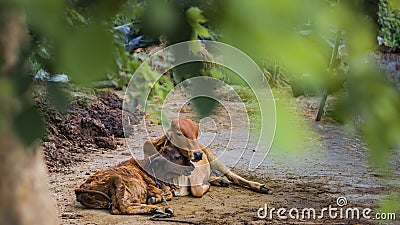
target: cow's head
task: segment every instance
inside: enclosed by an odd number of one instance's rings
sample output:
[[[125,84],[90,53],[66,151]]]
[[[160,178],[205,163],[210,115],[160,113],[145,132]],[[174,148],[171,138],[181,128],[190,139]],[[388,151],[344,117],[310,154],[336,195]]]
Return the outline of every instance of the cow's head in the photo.
[[[171,145],[167,145],[162,147],[160,151],[149,158],[150,162],[145,168],[147,172],[154,176],[158,179],[165,181],[169,181],[173,178],[182,175],[189,176],[194,169],[194,165],[185,157],[181,153],[178,149]]]
[[[202,160],[203,154],[200,148],[199,143],[197,139],[198,137],[199,127],[196,123],[189,119],[173,119],[171,122],[171,126],[166,135],[170,142],[179,149],[182,154],[188,159],[194,162]]]

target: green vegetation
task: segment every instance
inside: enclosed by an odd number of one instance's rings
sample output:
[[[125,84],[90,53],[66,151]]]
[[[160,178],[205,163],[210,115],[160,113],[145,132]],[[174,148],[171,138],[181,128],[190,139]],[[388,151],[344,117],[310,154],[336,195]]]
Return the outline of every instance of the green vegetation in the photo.
[[[400,43],[400,10],[394,6],[393,7],[392,1],[388,0],[380,0],[379,2],[378,21],[380,25],[380,29],[379,34],[383,39],[387,46],[392,47],[396,46],[398,47]]]

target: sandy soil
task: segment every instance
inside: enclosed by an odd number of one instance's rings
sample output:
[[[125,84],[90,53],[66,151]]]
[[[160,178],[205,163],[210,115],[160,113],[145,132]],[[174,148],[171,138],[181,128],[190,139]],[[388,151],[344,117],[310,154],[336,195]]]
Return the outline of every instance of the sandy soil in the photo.
[[[200,224],[377,224],[373,219],[331,219],[325,214],[321,219],[278,219],[276,215],[272,218],[261,219],[257,217],[257,212],[260,207],[277,208],[283,207],[289,209],[295,207],[300,209],[313,207],[319,213],[322,208],[330,206],[337,207],[337,197],[346,197],[347,203],[342,209],[351,207],[370,208],[376,212],[379,199],[399,185],[400,168],[399,158],[395,160],[395,175],[390,178],[384,178],[369,168],[366,162],[367,154],[365,146],[359,136],[348,131],[340,125],[323,121],[318,123],[314,122],[310,117],[315,111],[316,100],[307,98],[301,98],[294,101],[299,107],[303,114],[303,120],[308,123],[317,136],[311,140],[308,148],[302,150],[301,154],[291,157],[272,148],[267,158],[256,171],[249,171],[247,167],[251,153],[246,151],[233,170],[246,178],[264,183],[273,191],[269,194],[260,194],[241,187],[234,186],[226,187],[213,187],[203,198],[183,197],[176,197],[169,203],[175,209],[175,219]],[[86,156],[83,162],[78,162],[71,168],[50,173],[50,187],[58,203],[59,215],[63,224],[174,224],[178,222],[169,222],[151,221],[149,215],[120,216],[112,215],[106,210],[97,210],[87,209],[76,202],[73,188],[83,182],[88,176],[99,169],[114,165],[129,158],[131,154],[127,146],[133,149],[134,156],[139,156],[141,151],[141,145],[147,138],[144,126],[139,124],[134,126],[135,136],[116,140],[121,143],[128,142],[114,150],[95,150],[85,151]],[[223,154],[221,150],[225,144],[227,135],[230,131],[229,127],[224,125],[222,115],[217,122],[218,134],[210,147],[219,154]],[[228,147],[224,161],[229,164],[240,155],[240,147],[243,143],[233,141],[232,145]],[[150,138],[158,137],[162,132],[161,127],[157,125],[150,125]],[[215,127],[204,126],[202,130],[205,139],[212,134]],[[246,132],[241,121],[232,121],[238,126],[234,129],[240,134]],[[182,113],[182,117],[193,117],[193,112],[189,109]],[[174,99],[173,103],[177,106],[181,104],[179,99]],[[398,219],[388,224],[400,224]],[[235,112],[231,112],[233,120],[235,120]],[[235,102],[224,102],[228,105]]]

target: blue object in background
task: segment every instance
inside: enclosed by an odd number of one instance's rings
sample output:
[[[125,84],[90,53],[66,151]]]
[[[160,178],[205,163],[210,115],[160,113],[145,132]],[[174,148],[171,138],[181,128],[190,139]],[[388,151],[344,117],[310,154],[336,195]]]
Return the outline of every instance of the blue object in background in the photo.
[[[143,35],[141,35],[132,28],[131,25],[139,23],[140,22],[132,22],[134,23],[125,24],[120,26],[114,27],[114,29],[119,31],[120,35],[120,36],[124,41],[124,45],[126,49],[126,51],[131,52],[136,49],[141,48],[147,47],[148,46],[152,43],[156,43],[155,42],[154,40],[146,40],[145,42]]]

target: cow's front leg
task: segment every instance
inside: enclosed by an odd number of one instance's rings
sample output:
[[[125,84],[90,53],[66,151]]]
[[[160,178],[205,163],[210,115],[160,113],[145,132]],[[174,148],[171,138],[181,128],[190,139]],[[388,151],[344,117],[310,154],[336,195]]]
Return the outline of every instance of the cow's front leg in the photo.
[[[201,197],[210,189],[210,185],[208,182],[210,178],[211,172],[210,165],[209,167],[208,162],[206,163],[207,160],[203,161],[205,160],[194,163],[193,164],[195,165],[195,169],[194,169],[189,177],[190,189],[192,196],[197,197]]]
[[[210,188],[210,184],[206,183],[208,184],[206,184],[191,186],[191,192],[194,197],[202,197]]]
[[[209,167],[203,167],[205,166],[198,168],[196,167],[194,171],[192,173],[189,178],[190,182],[190,189],[192,196],[197,197],[201,197],[210,189],[210,185],[208,182],[210,175],[210,171]]]
[[[227,187],[229,186],[231,182],[226,178],[224,177],[220,177],[213,175],[211,177],[210,175],[209,183],[212,185],[222,187]]]

